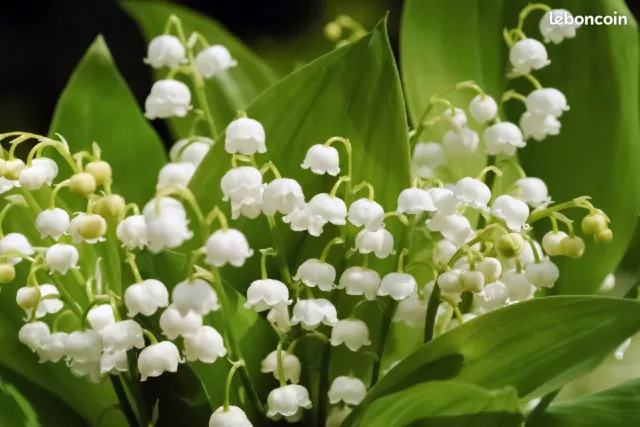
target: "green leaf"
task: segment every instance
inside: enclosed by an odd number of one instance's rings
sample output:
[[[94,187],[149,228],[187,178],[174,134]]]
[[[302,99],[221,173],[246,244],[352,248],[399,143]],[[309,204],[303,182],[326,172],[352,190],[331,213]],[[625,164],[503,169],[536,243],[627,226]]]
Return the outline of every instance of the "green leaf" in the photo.
[[[40,427],[37,414],[27,399],[12,385],[5,382],[0,378],[0,407],[2,407],[2,411],[0,411],[0,427],[12,427],[16,426],[33,427]]]
[[[372,388],[361,406],[365,407],[370,402],[380,397],[424,381],[453,378],[488,388],[499,388],[511,385],[515,387],[520,396],[538,396],[547,391],[555,390],[593,367],[593,363],[586,362],[601,360],[625,339],[640,330],[640,303],[629,300],[588,296],[581,297],[560,296],[540,298],[515,304],[480,316],[434,339],[401,361]]]
[[[92,142],[97,141],[102,150],[102,158],[111,164],[113,172],[113,192],[122,195],[128,202],[143,203],[150,199],[154,193],[158,172],[165,162],[165,154],[163,146],[158,136],[142,114],[133,95],[118,71],[103,38],[99,36],[89,48],[71,77],[57,104],[49,132],[50,136],[54,138],[56,133],[62,134],[69,143],[71,151],[91,150]],[[68,175],[69,169],[65,163],[65,171]],[[142,160],[145,168],[140,168]]]
[[[562,273],[556,287],[560,293],[593,293],[607,274],[615,269],[630,241],[640,207],[640,169],[634,166],[640,153],[640,137],[638,95],[638,37],[636,25],[622,0],[587,2],[576,0],[558,0],[552,7],[567,9],[575,15],[613,15],[614,11],[629,18],[629,25],[605,26],[584,26],[578,30],[576,38],[563,41],[560,45],[547,45],[551,64],[535,74],[544,86],[554,87],[566,94],[572,109],[561,116],[562,128],[560,136],[548,138],[540,143],[533,141],[520,152],[520,159],[528,175],[541,177],[548,185],[553,201],[561,202],[583,195],[593,196],[593,203],[609,215],[614,236],[612,244],[599,245],[588,240],[585,254],[581,260],[557,259]],[[461,1],[455,7],[443,0],[431,1],[409,0],[405,3],[401,32],[401,60],[409,110],[413,123],[417,123],[432,96],[452,88],[459,81],[474,80],[497,100],[507,88],[508,50],[502,38],[503,28],[514,28],[517,24],[519,11],[529,2],[524,0]],[[452,168],[454,173],[477,171],[477,167],[485,163],[481,154],[470,161],[456,161]],[[531,37],[541,39],[537,25],[543,13],[536,11],[528,18],[524,30]],[[466,108],[473,92],[451,93],[451,100],[457,106]],[[510,104],[507,110],[509,120],[517,123],[523,110],[522,105]],[[528,81],[508,83],[525,95],[532,89]],[[580,74],[571,73],[579,63]],[[612,188],[624,189],[623,193],[611,192]]]
[[[218,132],[222,131],[227,124],[234,118],[238,110],[243,110],[262,92],[277,81],[277,76],[260,58],[217,22],[211,18],[199,14],[185,7],[174,4],[157,1],[127,1],[120,4],[139,25],[147,41],[164,33],[165,24],[172,13],[180,18],[187,38],[194,31],[200,33],[212,44],[221,44],[227,48],[238,65],[226,74],[206,81],[206,94]],[[170,122],[174,135],[177,139],[189,136],[190,118],[183,119],[171,119]],[[155,78],[164,78],[167,70],[158,70]],[[185,80],[193,91],[193,85],[190,79]],[[213,138],[218,135],[207,135]]]
[[[366,409],[357,425],[369,427],[402,427],[410,425],[429,426],[500,427],[519,426],[523,419],[519,407],[518,397],[514,389],[510,387],[500,390],[488,390],[474,385],[456,381],[433,381],[411,387],[376,400]]]
[[[623,427],[640,425],[640,379],[634,379],[597,393],[572,399],[551,405],[541,417],[535,420],[528,420],[526,427]]]

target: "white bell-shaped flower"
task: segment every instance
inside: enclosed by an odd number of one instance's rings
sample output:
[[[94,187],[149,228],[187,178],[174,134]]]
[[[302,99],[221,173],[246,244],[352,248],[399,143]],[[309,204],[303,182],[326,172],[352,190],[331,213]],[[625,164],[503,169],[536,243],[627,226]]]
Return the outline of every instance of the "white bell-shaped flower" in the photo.
[[[37,167],[33,166],[26,166],[20,173],[19,178],[19,182],[22,188],[26,190],[32,191],[40,189],[46,183],[47,177],[46,171],[42,168]]]
[[[478,133],[469,128],[465,127],[458,131],[447,131],[443,138],[443,145],[446,155],[455,157],[458,156],[464,156],[472,154],[476,152],[480,142]]]
[[[539,29],[543,37],[545,43],[554,42],[552,43],[559,44],[566,38],[574,38],[576,34],[576,29],[580,27],[570,12],[564,9],[554,9],[545,13],[539,23]]]
[[[79,258],[78,250],[72,245],[64,244],[55,244],[46,249],[45,258],[46,263],[51,271],[55,271],[65,275],[69,269],[76,269]]]
[[[195,57],[194,66],[197,72],[205,78],[210,78],[222,74],[237,65],[237,61],[234,60],[226,47],[221,45],[212,45],[199,52]]]
[[[344,421],[349,415],[352,411],[351,407],[344,405],[346,406],[335,406],[330,409],[326,419],[325,427],[340,427]]]
[[[283,308],[279,307],[270,310],[267,314],[267,319],[275,330],[283,333],[287,333],[291,330],[290,319],[288,307]]]
[[[485,257],[480,261],[475,263],[476,270],[482,273],[484,277],[486,283],[491,283],[497,281],[501,277],[503,270],[502,265],[498,259],[493,257]]]
[[[551,202],[551,198],[549,197],[548,188],[542,179],[534,177],[519,178],[515,183],[516,189],[512,195],[516,196],[526,203],[532,208],[537,208],[545,206]]]
[[[301,166],[304,169],[310,169],[313,173],[321,175],[326,174],[337,176],[340,171],[340,161],[339,154],[336,148],[320,144],[317,144],[310,147]]]
[[[453,191],[458,199],[459,200],[464,203],[475,208],[481,209],[485,209],[491,197],[491,191],[485,183],[477,179],[469,177],[464,177],[456,183]]]
[[[369,332],[367,325],[362,320],[356,319],[344,319],[339,321],[332,329],[331,333],[330,342],[332,346],[338,346],[343,344],[350,350],[354,352],[358,351],[361,347],[370,345]]]
[[[131,285],[125,290],[124,297],[124,301],[128,311],[128,316],[133,317],[139,313],[145,316],[150,316],[154,314],[159,307],[168,307],[168,291],[163,283],[154,279],[147,279],[142,282]]]
[[[440,274],[437,279],[437,283],[441,290],[445,293],[458,293],[464,290],[461,283],[461,275],[462,271],[458,269],[454,269],[452,270],[446,271]]]
[[[394,322],[401,322],[412,328],[424,327],[426,318],[428,299],[422,299],[416,294],[412,294],[398,303],[393,319]]]
[[[436,212],[431,219],[427,220],[426,224],[429,230],[435,232],[440,232],[445,239],[459,246],[465,243],[472,232],[471,224],[465,216],[459,213],[448,215],[438,212]]]
[[[247,156],[259,153],[263,153],[267,152],[265,139],[266,141],[265,131],[262,125],[259,121],[245,117],[241,117],[234,120],[227,126],[225,136],[225,152],[232,154],[238,153]]]
[[[69,224],[68,232],[71,237],[74,244],[84,242],[90,244],[105,241],[104,235],[106,231],[107,225],[106,221],[102,216],[82,212],[74,214],[75,215]],[[94,235],[93,236],[89,236],[80,232],[80,230],[87,230]]]
[[[311,288],[315,288],[317,286],[321,291],[330,292],[333,288],[334,283],[336,279],[336,270],[334,266],[328,263],[315,258],[311,258],[302,263],[298,269],[295,276],[293,276],[293,280],[299,280],[303,283]]]
[[[545,258],[538,263],[532,263],[525,268],[525,275],[532,285],[539,289],[542,288],[550,288],[554,286],[559,277],[559,269],[553,262]]]
[[[446,239],[442,239],[437,242],[434,246],[434,262],[442,264],[448,264],[449,260],[451,259],[458,249],[458,246]]]
[[[502,122],[489,126],[484,132],[484,140],[488,154],[493,155],[504,154],[508,156],[512,156],[516,154],[517,149],[526,146],[522,132],[518,126],[510,122]]]
[[[322,234],[324,225],[328,223],[318,216],[311,213],[307,206],[302,209],[296,209],[282,218],[284,223],[290,224],[291,229],[294,231],[307,231],[311,236],[317,237]]]
[[[104,351],[112,353],[115,352],[127,351],[134,348],[142,349],[145,345],[142,327],[138,323],[133,320],[128,319],[107,325],[103,328],[99,332],[102,339]]]
[[[329,402],[332,404],[336,404],[342,402],[349,405],[355,406],[361,403],[366,394],[366,386],[363,381],[358,378],[347,376],[338,376],[333,381],[328,392]]]
[[[193,361],[198,360],[204,363],[214,363],[220,357],[224,357],[227,353],[222,336],[217,330],[210,326],[205,325],[200,327],[198,331],[192,334],[184,336],[184,355],[187,361]]]
[[[366,229],[361,230],[356,236],[355,243],[355,248],[362,254],[374,253],[378,258],[383,259],[394,253],[393,247],[394,243],[393,236],[390,232],[382,228],[377,231],[370,231]]]
[[[187,162],[192,164],[197,168],[201,162],[214,144],[212,139],[205,137],[198,137],[196,138],[186,138],[178,141],[170,148],[169,157],[172,162]]]
[[[471,115],[477,122],[481,123],[485,123],[494,119],[497,113],[498,109],[497,103],[491,96],[487,95],[481,95],[479,94],[472,99],[469,106],[469,111]]]
[[[446,158],[443,145],[435,142],[418,142],[415,146],[412,158],[412,164],[415,170],[421,167],[426,167],[433,170],[446,163]]]
[[[56,363],[62,359],[66,354],[66,345],[69,334],[64,332],[53,332],[40,348],[36,349],[41,363],[48,362]]]
[[[192,163],[185,162],[179,163],[168,163],[162,167],[159,173],[156,188],[161,189],[172,186],[187,187],[195,171],[195,167]]]
[[[47,324],[41,321],[25,323],[20,329],[18,334],[18,338],[20,342],[28,347],[33,353],[44,347],[51,335],[49,327]]]
[[[144,63],[148,64],[154,68],[159,68],[168,67],[173,69],[178,68],[187,61],[185,48],[177,37],[170,35],[159,35],[161,36],[154,37],[149,44],[147,52],[147,56],[144,60]]]
[[[247,259],[253,255],[254,251],[250,248],[246,238],[243,233],[235,229],[219,229],[214,232],[207,240],[205,247],[206,257],[205,262],[208,264],[218,268],[223,266],[229,264],[235,267],[242,267]]]
[[[50,186],[58,174],[59,169],[57,163],[53,159],[44,157],[34,158],[31,163],[33,167],[42,168],[45,172],[46,176],[45,183]]]
[[[461,204],[455,194],[451,189],[439,187],[435,187],[428,190],[429,195],[430,195],[436,210],[437,211],[448,215],[456,213],[458,208]]]
[[[253,308],[255,311],[260,312],[275,308],[283,308],[291,304],[292,300],[289,297],[289,291],[286,285],[282,281],[271,279],[261,279],[253,281],[247,290],[247,301],[244,305],[245,308]]]
[[[442,113],[442,117],[448,124],[453,130],[458,131],[466,127],[468,122],[466,114],[464,110],[456,107],[452,109],[448,108]]]
[[[278,178],[266,185],[262,194],[262,212],[268,216],[273,216],[278,212],[284,215],[290,214],[297,209],[304,209],[305,205],[305,198],[301,186],[296,180],[285,178]]]
[[[290,384],[275,389],[270,392],[267,398],[267,416],[272,419],[276,420],[284,417],[291,421],[291,417],[296,417],[301,409],[308,409],[312,407],[312,403],[309,398],[308,390],[303,386],[295,384]]]
[[[93,330],[99,332],[107,326],[116,323],[114,312],[112,306],[109,304],[100,304],[92,307],[87,314],[87,319]]]
[[[100,368],[100,361],[79,361],[74,359],[66,362],[71,372],[74,376],[86,378],[91,382],[97,384],[101,382],[102,376]]]
[[[252,427],[252,424],[243,410],[236,406],[231,405],[225,410],[224,406],[219,407],[211,416],[209,422],[209,427]]]
[[[547,255],[551,256],[564,255],[560,244],[564,239],[568,237],[567,233],[560,231],[556,232],[552,231],[548,231],[543,237],[542,242],[542,247],[547,254]]]
[[[148,377],[157,377],[166,372],[177,372],[179,363],[184,362],[181,358],[177,347],[172,342],[164,341],[159,343],[150,345],[142,350],[138,358],[138,367],[141,377],[140,381],[146,381]]]
[[[147,228],[147,244],[150,251],[154,253],[158,253],[165,249],[170,249],[178,247],[191,238],[193,234],[188,227],[189,223],[184,206],[178,200],[168,197],[162,197],[158,199],[153,199],[146,204],[143,210],[143,214]]]
[[[372,200],[368,200],[367,198],[362,198],[355,201],[349,206],[348,215],[348,220],[357,227],[364,227],[370,231],[377,231],[383,227],[384,227],[384,210],[380,204]]]
[[[117,375],[123,372],[127,372],[129,369],[127,354],[125,351],[119,351],[114,353],[104,352],[100,359],[100,375]]]
[[[191,94],[189,88],[183,82],[168,79],[156,81],[153,85],[150,93],[146,99],[145,104],[145,117],[149,119],[176,117],[184,117],[192,107],[191,104]]]
[[[42,238],[51,237],[56,241],[66,232],[69,226],[70,220],[69,214],[65,210],[58,208],[46,209],[41,211],[36,218],[35,225]]]
[[[529,208],[526,203],[511,196],[507,195],[501,195],[496,198],[492,204],[491,212],[496,216],[503,219],[511,230],[518,232],[524,228],[526,228],[526,222],[529,215]]]
[[[296,356],[283,350],[281,356],[285,380],[295,384],[299,383],[301,371],[301,363],[297,356]],[[272,373],[275,378],[278,379],[278,350],[274,350],[265,357],[261,362],[261,372],[265,374]]]
[[[418,188],[407,188],[402,191],[398,197],[398,203],[397,214],[401,214],[406,213],[411,215],[415,214],[419,214],[425,211],[432,212],[436,210],[432,197],[428,191]]]
[[[379,296],[389,296],[398,301],[402,300],[417,292],[417,283],[414,277],[407,273],[393,272],[383,276],[378,293]]]
[[[338,321],[336,308],[329,300],[320,298],[322,299],[313,299],[299,300],[295,305],[293,309],[293,315],[289,324],[294,325],[300,324],[304,329],[311,330],[317,328],[321,323],[330,326],[334,326]]]
[[[503,283],[507,286],[509,301],[513,302],[526,300],[532,297],[536,289],[528,280],[524,272],[518,272],[515,270],[506,270],[500,280]]]
[[[16,252],[22,255],[22,256],[9,257],[7,258],[7,262],[15,265],[21,261],[23,256],[27,256],[33,255],[35,251],[27,239],[23,234],[14,232],[6,235],[0,241],[0,255],[5,254],[8,252]]]
[[[203,325],[203,321],[202,317],[194,312],[188,312],[184,317],[174,305],[170,305],[164,310],[160,316],[159,323],[161,329],[163,333],[168,339],[173,340],[180,336],[184,337],[198,332]]]
[[[504,307],[507,303],[509,293],[506,285],[500,281],[496,281],[485,286],[482,292],[473,294],[474,295],[473,300],[475,306],[485,312]]]
[[[347,208],[345,202],[339,198],[326,193],[319,193],[310,200],[307,206],[311,215],[316,216],[324,221],[337,225],[346,225]]]
[[[557,118],[550,115],[546,115],[536,114],[528,112],[524,112],[521,117],[519,122],[525,139],[532,138],[538,141],[543,141],[548,135],[557,135],[560,133],[561,125]]]
[[[204,316],[210,312],[218,310],[220,306],[218,303],[218,297],[212,286],[204,280],[200,279],[195,279],[191,282],[188,279],[177,284],[172,291],[172,299],[173,305],[183,316],[191,312]]]
[[[533,70],[538,70],[550,64],[545,46],[537,40],[528,38],[517,41],[512,47],[510,48],[509,58],[514,72],[521,75],[528,74]]]
[[[36,318],[39,319],[49,314],[53,314],[58,312],[62,309],[64,305],[62,301],[55,297],[59,297],[59,293],[56,287],[51,284],[42,284],[38,287],[40,295],[38,299],[39,301],[36,311]],[[29,301],[33,298],[33,293],[36,288],[32,287],[24,287],[19,289],[16,294],[16,300],[21,307],[28,305],[22,303]],[[25,311],[27,320],[32,317],[33,308],[26,308]]]
[[[558,119],[564,112],[569,110],[566,97],[562,92],[554,88],[542,88],[533,91],[527,96],[525,101],[528,112],[535,114],[546,115],[550,115]]]
[[[473,270],[465,270],[460,273],[459,280],[459,284],[463,291],[467,291],[476,293],[481,292],[485,284],[485,280],[484,276],[481,271]]]
[[[242,167],[233,168],[223,175],[221,182],[221,186],[224,201],[231,201],[232,209],[232,219],[236,219],[242,215],[252,219],[257,217],[262,212],[262,199],[264,188],[262,181],[262,175],[258,169],[250,166],[240,166]]]
[[[346,294],[356,296],[364,295],[367,300],[374,300],[376,297],[381,283],[381,279],[378,273],[374,270],[364,267],[354,266],[344,270],[339,280],[338,289],[346,289]]]
[[[102,338],[98,332],[91,330],[81,330],[70,333],[65,346],[67,357],[79,362],[99,362],[103,347]]]
[[[116,236],[121,242],[123,246],[130,250],[141,249],[148,243],[148,232],[146,223],[143,215],[132,215],[121,221],[116,230]]]

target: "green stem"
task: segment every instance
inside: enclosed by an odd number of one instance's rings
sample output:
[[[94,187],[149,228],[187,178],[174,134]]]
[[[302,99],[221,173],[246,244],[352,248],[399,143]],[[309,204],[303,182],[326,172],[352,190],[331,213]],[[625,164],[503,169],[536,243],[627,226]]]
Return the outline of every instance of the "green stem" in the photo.
[[[268,171],[270,170],[272,172],[276,179],[281,179],[281,175],[279,171],[272,161],[268,161],[270,162],[265,163],[260,169],[261,174],[263,175]]]
[[[529,4],[523,8],[519,15],[518,27],[516,28],[520,31],[522,31],[526,17],[532,12],[536,10],[541,10],[548,13],[551,9],[548,5],[540,3],[535,4]]]
[[[374,187],[368,182],[364,181],[359,184],[353,187],[352,191],[351,189],[351,194],[355,194],[362,189],[367,188],[368,192],[368,200],[373,202],[374,198]]]
[[[436,279],[434,286],[428,302],[426,315],[425,322],[424,339],[424,343],[430,342],[433,338],[436,317],[437,315],[438,307],[440,303],[440,289]]]
[[[226,380],[225,386],[224,403],[224,411],[227,412],[229,411],[230,399],[230,393],[232,382],[233,377],[238,368],[246,366],[243,360],[238,361],[233,363],[227,375]]]
[[[534,223],[534,222],[550,215],[554,212],[576,207],[587,208],[585,205],[585,201],[587,204],[587,197],[581,197],[576,199],[556,205],[550,207],[542,210],[536,210],[531,213],[526,221],[530,224]]]
[[[493,193],[493,188],[495,180],[496,174],[486,174],[486,180],[485,184]],[[487,165],[486,169],[495,165],[496,163],[496,156],[489,155],[487,159]],[[486,223],[485,217],[483,215],[479,215],[477,229],[480,229],[484,227]],[[468,244],[468,246],[472,246],[472,244]]]
[[[540,401],[530,413],[527,417],[527,425],[536,425],[543,414],[554,399],[560,391],[560,389],[551,392],[542,397]]]
[[[158,343],[158,341],[155,335],[151,331],[147,329],[143,329],[143,333],[146,338],[150,341],[151,345],[159,344]]]
[[[324,248],[320,258],[320,262],[325,262],[327,257],[328,257],[330,250],[334,245],[339,245],[344,243],[344,239],[340,237],[336,237],[331,240]]]
[[[278,343],[277,350],[277,366],[278,378],[280,386],[281,387],[287,386],[286,385],[286,379],[284,370],[284,366],[282,356],[282,340]]]
[[[60,190],[64,187],[68,186],[69,182],[69,180],[65,180],[61,182],[54,186],[53,190],[51,192],[49,202],[49,209],[52,210],[55,208],[55,202],[58,194]]]
[[[109,375],[111,383],[119,402],[121,409],[127,420],[130,426],[147,427],[142,424],[142,420],[137,417],[129,401],[126,393],[123,386],[122,378],[119,376]]]
[[[212,224],[214,220],[218,220],[221,230],[228,230],[228,223],[226,217],[219,207],[215,206],[213,210],[209,213],[205,219],[205,223],[208,225]]]
[[[136,263],[136,258],[135,254],[131,253],[128,253],[126,262],[130,267],[136,283],[142,283],[143,279],[140,273]]]
[[[268,276],[267,265],[266,260],[268,256],[276,256],[277,252],[272,248],[267,248],[265,249],[260,249],[261,257],[261,278],[264,280],[268,278]]]
[[[267,219],[271,233],[277,255],[279,268],[282,280],[289,287],[293,282],[291,274],[289,269],[284,246],[279,234],[277,232],[277,225],[274,217],[267,217]]]
[[[335,197],[338,190],[341,184],[345,182],[350,182],[351,178],[348,174],[347,176],[341,176],[331,189],[330,195],[331,197]],[[348,188],[346,194],[349,194],[349,190]]]

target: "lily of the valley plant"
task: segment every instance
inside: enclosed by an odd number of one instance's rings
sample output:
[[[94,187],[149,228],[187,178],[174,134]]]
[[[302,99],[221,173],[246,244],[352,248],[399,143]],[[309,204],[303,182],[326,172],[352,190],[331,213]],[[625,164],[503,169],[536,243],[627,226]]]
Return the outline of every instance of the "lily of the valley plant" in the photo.
[[[139,206],[112,192],[112,168],[96,143],[91,151],[71,152],[64,135],[46,137],[19,131],[0,134],[6,148],[0,163],[1,183],[7,202],[0,214],[0,281],[12,282],[18,266],[28,264],[28,277],[20,283],[15,302],[25,313],[18,337],[41,363],[60,363],[89,382],[118,381],[125,390],[120,402],[142,412],[135,398],[142,382],[180,371],[190,362],[226,365],[228,377],[214,387],[225,403],[211,410],[209,427],[263,426],[274,420],[312,425],[310,410],[321,406],[320,422],[328,427],[357,424],[355,414],[342,424],[380,379],[391,373],[380,366],[391,321],[422,330],[424,343],[498,309],[549,294],[561,273],[554,260],[559,257],[582,258],[587,236],[604,245],[613,239],[607,214],[591,203],[588,194],[571,200],[555,200],[542,179],[526,175],[516,157],[518,149],[560,134],[563,115],[572,113],[561,87],[547,87],[533,74],[552,65],[544,43],[571,43],[576,34],[576,26],[550,23],[549,14],[569,13],[537,4],[522,11],[518,28],[504,30],[511,67],[507,78],[527,82],[528,92],[488,93],[474,81],[464,81],[432,98],[419,123],[408,131],[413,150],[411,185],[399,192],[395,206],[384,206],[376,200],[380,187],[353,179],[352,143],[342,135],[316,141],[298,161],[310,181],[330,183],[327,192],[313,193],[303,183],[281,174],[278,164],[264,159],[274,141],[265,137],[270,129],[241,111],[221,134],[203,91],[210,79],[232,74],[238,63],[223,45],[212,45],[200,34],[185,35],[180,20],[171,16],[164,32],[150,41],[144,62],[166,76],[153,84],[144,106],[148,120],[186,117],[192,120],[193,136],[176,142],[170,150],[170,161],[158,174],[156,196]],[[260,356],[262,374],[277,380],[267,396],[260,396],[253,387],[237,331],[232,328],[237,310],[253,310],[271,323],[275,346]],[[188,183],[213,145],[224,145],[225,156],[216,163],[227,170],[219,182],[207,183],[220,188],[223,196],[211,210],[204,210]],[[327,364],[318,363],[326,351],[302,356],[300,343],[315,341],[319,348],[342,347],[374,361],[371,375],[329,372]],[[146,274],[139,261],[175,252],[187,245],[187,267],[177,282]],[[482,150],[489,155],[489,164],[476,175],[449,182],[442,180],[438,170]],[[260,258],[260,277],[247,285],[241,308],[221,269],[243,269],[249,258]],[[5,219],[9,211],[31,211],[40,240],[31,242]],[[248,223],[265,220],[273,243],[264,247],[252,247],[245,235]],[[327,26],[327,36],[338,42],[351,30],[356,34],[338,44],[347,45],[363,35],[344,17]],[[299,262],[291,263],[290,246],[280,238],[290,228],[312,247]],[[525,104],[518,124],[507,121],[501,114],[504,102]],[[111,283],[104,270],[115,264],[128,271],[129,283]],[[373,346],[371,316],[363,316],[364,308],[383,317],[382,335]],[[541,11],[539,34],[524,34],[522,20]],[[409,236],[420,234],[430,241],[429,251],[413,254]],[[395,271],[381,273],[372,261],[396,255]],[[475,94],[469,105],[454,105],[447,96],[457,91]],[[92,248],[115,243],[118,248],[106,257],[91,256]],[[318,391],[309,390],[310,365],[324,379]],[[423,136],[430,127],[444,127],[443,140],[427,141]],[[419,265],[431,271],[431,281],[418,280],[411,272]],[[578,225],[566,216],[565,211],[578,209],[585,213]],[[58,167],[72,170],[69,179],[58,179]],[[157,410],[153,420],[139,413],[133,421],[158,422]],[[352,297],[348,307],[336,303],[341,294]],[[535,232],[541,224],[552,229],[541,237]],[[327,231],[337,237],[318,243]],[[178,77],[192,80],[193,91]],[[15,153],[28,146],[26,158]],[[518,176],[514,182],[507,182],[505,176]]]

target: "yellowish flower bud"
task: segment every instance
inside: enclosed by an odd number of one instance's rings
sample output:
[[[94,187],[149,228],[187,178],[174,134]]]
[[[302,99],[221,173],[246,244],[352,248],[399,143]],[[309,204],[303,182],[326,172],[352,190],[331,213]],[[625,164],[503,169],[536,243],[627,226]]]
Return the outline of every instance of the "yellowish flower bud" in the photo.
[[[80,235],[86,240],[92,240],[100,238],[104,236],[107,229],[107,225],[105,219],[99,215],[93,214],[87,214],[79,217],[77,224],[77,230]]]
[[[464,271],[460,276],[460,285],[464,290],[469,291],[476,293],[480,292],[484,289],[485,282],[483,274],[479,271]]]
[[[0,265],[0,283],[7,283],[12,281],[15,277],[15,268],[13,264],[9,263],[3,263],[1,264]]]
[[[610,242],[613,238],[613,234],[611,230],[607,228],[607,229],[601,231],[597,234],[595,236],[596,241],[602,243],[606,243]]]
[[[582,232],[588,235],[593,234],[595,235],[606,229],[607,229],[607,221],[605,216],[601,214],[597,213],[593,213],[588,215],[584,217],[581,223]]]
[[[16,301],[18,306],[24,310],[28,310],[35,309],[38,305],[40,301],[41,297],[41,293],[39,288],[36,286],[34,287],[29,287],[21,288],[18,292],[16,296]]]
[[[518,256],[521,252],[524,246],[524,239],[520,234],[516,233],[510,233],[502,236],[496,241],[495,246],[496,251],[500,257],[507,258],[513,258]]]
[[[336,41],[340,39],[342,35],[342,27],[338,24],[335,22],[331,22],[327,23],[324,29],[325,37],[330,40],[332,41]]]
[[[566,237],[559,242],[559,247],[561,254],[571,258],[577,259],[583,256],[585,245],[584,240],[577,236],[572,237]]]
[[[85,172],[81,172],[72,176],[69,181],[69,188],[72,193],[84,196],[87,196],[95,192],[97,185],[95,178],[89,173]]]
[[[21,172],[25,168],[25,164],[22,160],[18,159],[14,159],[12,160],[6,161],[5,165],[6,169],[4,175],[5,178],[9,180],[18,180]]]
[[[112,171],[111,167],[109,163],[101,160],[102,161],[94,161],[87,164],[85,168],[85,171],[90,174],[94,177],[97,185],[102,186],[106,184],[110,184],[112,180]]]
[[[101,216],[108,219],[111,218],[121,218],[124,216],[125,206],[125,201],[123,197],[119,195],[112,194],[99,199],[96,203],[95,211]]]

